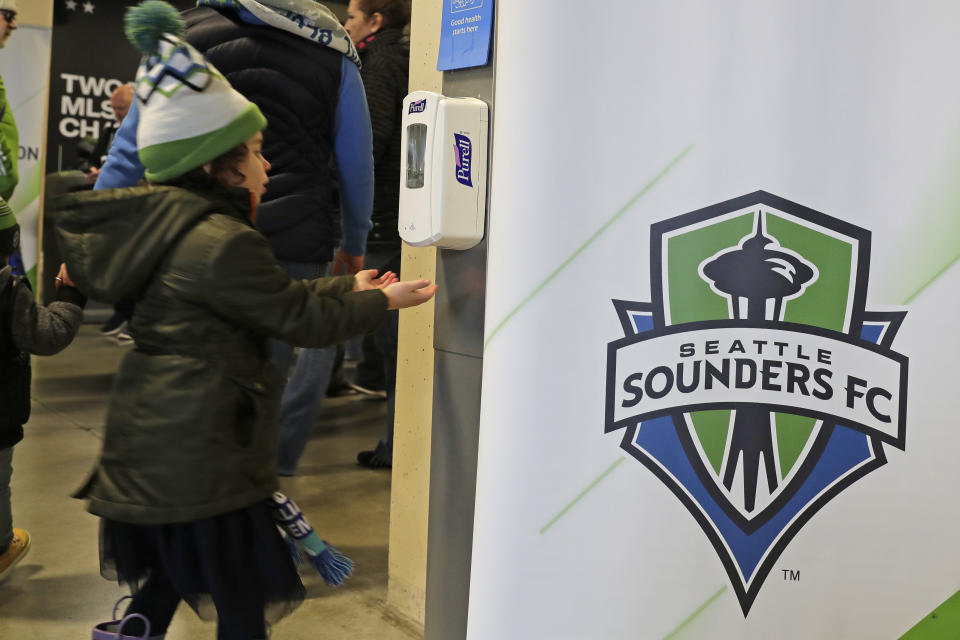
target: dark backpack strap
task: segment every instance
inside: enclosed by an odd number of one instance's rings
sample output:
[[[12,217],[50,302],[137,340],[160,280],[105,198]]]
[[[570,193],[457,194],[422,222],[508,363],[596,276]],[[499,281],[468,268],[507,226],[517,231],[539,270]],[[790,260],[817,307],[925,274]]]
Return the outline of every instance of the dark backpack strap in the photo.
[[[12,319],[14,311],[15,290],[17,285],[18,276],[12,276],[7,282],[0,292],[0,358],[6,360],[15,349],[12,334]]]
[[[15,276],[10,278],[7,285],[0,294],[0,309],[2,317],[0,321],[0,379],[4,380],[4,384],[0,391],[0,407],[5,418],[0,418],[0,423],[17,427],[26,423],[30,414],[30,356],[17,348],[13,340],[12,329],[15,300],[21,287],[31,288],[28,280],[22,276]]]
[[[14,345],[12,333],[12,325],[14,313],[14,304],[20,288],[25,286],[32,294],[32,288],[29,281],[25,276],[17,275],[12,275],[4,289],[0,293],[0,310],[2,310],[2,318],[0,318],[0,348],[0,354],[6,355],[15,351],[20,352]]]

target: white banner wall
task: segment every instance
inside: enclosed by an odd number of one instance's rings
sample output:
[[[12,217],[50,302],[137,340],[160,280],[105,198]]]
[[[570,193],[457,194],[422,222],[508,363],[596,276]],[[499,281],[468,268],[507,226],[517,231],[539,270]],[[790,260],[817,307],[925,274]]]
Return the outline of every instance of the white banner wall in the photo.
[[[39,216],[44,174],[44,133],[49,77],[51,42],[51,29],[24,25],[13,34],[0,55],[0,75],[5,83],[7,98],[13,110],[19,134],[19,183],[9,203],[16,214],[21,230],[21,251],[25,270],[35,286],[39,247],[38,232]]]
[[[499,4],[482,414],[468,638],[473,639],[897,639],[960,588],[960,474],[955,382],[960,345],[954,334],[960,283],[960,85],[952,71],[960,54],[960,4],[933,0],[899,3],[863,0],[616,1],[579,13],[542,0]]]

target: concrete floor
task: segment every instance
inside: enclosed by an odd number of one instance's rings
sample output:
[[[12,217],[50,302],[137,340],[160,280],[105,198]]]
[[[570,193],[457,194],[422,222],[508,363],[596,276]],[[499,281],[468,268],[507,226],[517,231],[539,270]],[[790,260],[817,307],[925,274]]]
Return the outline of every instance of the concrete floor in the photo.
[[[68,496],[78,486],[98,455],[106,403],[113,375],[126,348],[98,335],[96,325],[86,324],[73,345],[55,357],[34,358],[33,412],[24,441],[15,448],[13,486],[14,525],[29,530],[33,548],[0,587],[0,638],[12,640],[77,640],[90,637],[92,625],[108,619],[115,601],[124,594],[117,585],[98,576],[97,519],[86,512],[83,503]],[[327,399],[322,416],[296,477],[282,479],[282,490],[298,502],[317,531],[357,563],[355,575],[340,589],[329,588],[309,567],[300,571],[308,594],[303,606],[274,627],[272,638],[289,640],[342,639],[406,640],[423,636],[385,616],[390,472],[366,470],[355,465],[356,451],[372,447],[382,430],[385,403],[354,397]],[[200,621],[189,607],[181,605],[166,640],[198,640],[215,637],[214,624]]]

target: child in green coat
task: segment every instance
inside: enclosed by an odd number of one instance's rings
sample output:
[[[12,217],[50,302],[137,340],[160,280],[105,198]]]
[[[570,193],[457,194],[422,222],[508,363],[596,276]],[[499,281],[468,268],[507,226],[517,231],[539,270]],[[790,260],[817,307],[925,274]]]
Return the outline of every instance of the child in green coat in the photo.
[[[282,269],[264,236],[253,226],[260,197],[267,191],[270,164],[261,152],[266,121],[258,107],[238,93],[212,64],[182,38],[184,25],[171,5],[151,0],[128,12],[127,34],[146,54],[137,76],[138,123],[137,148],[149,186],[69,194],[52,206],[61,250],[70,274],[81,291],[100,301],[137,300],[129,328],[136,345],[122,362],[110,400],[101,456],[76,497],[88,500],[88,510],[101,518],[101,572],[130,587],[134,595],[122,619],[96,625],[93,638],[163,637],[181,600],[203,617],[217,617],[219,640],[265,639],[269,624],[298,606],[305,591],[275,522],[276,448],[282,377],[267,356],[267,341],[272,338],[307,347],[323,347],[376,329],[390,310],[426,303],[437,289],[426,281],[398,282],[395,275],[366,270],[352,276],[293,281]]]

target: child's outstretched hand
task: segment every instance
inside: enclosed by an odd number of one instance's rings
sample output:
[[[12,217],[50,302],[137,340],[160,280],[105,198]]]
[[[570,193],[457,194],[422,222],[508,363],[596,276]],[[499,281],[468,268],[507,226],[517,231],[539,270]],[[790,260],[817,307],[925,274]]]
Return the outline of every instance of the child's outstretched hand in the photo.
[[[396,282],[385,287],[383,291],[388,299],[388,308],[392,310],[406,308],[421,304],[431,299],[439,287],[435,284],[430,286],[430,280],[422,279],[421,280],[405,281]]]
[[[374,277],[377,273],[376,269],[360,270],[355,276],[355,280],[354,291],[362,291],[374,289],[382,289],[400,280],[392,271],[388,271],[379,277]]]
[[[390,285],[399,281],[399,276],[391,271],[387,271],[381,276],[372,280],[376,288],[383,289]]]

